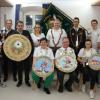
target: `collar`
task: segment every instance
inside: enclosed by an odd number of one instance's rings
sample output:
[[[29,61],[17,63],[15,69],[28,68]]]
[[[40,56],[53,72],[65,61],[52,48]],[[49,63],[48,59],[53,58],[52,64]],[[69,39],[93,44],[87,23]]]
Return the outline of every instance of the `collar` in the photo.
[[[61,49],[65,51],[66,49],[67,51],[69,47],[65,48],[61,47]]]
[[[44,48],[46,49],[41,48],[41,45],[40,48],[42,50],[48,50],[48,47]]]
[[[17,30],[18,33],[22,34],[23,32],[24,31],[20,32]]]
[[[79,29],[79,27],[75,28],[77,27],[74,27],[73,26],[74,30],[78,31]]]

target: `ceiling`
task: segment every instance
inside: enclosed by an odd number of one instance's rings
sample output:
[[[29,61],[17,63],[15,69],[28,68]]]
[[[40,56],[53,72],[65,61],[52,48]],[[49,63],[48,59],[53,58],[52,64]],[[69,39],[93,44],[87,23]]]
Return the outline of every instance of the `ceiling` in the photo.
[[[98,1],[94,3],[93,6],[100,6],[100,0],[96,0]]]
[[[11,2],[13,0],[0,0],[0,7],[12,7],[13,6]],[[91,5],[96,6],[100,6],[100,0],[91,0],[89,1],[93,1],[95,2]],[[31,2],[34,0],[29,0]],[[24,0],[22,1],[27,1],[25,0]],[[46,0],[48,1],[50,0]],[[74,0],[70,0],[72,1]],[[79,0],[75,0],[77,1]],[[18,0],[16,0],[16,1],[17,1]],[[40,1],[41,1],[42,0],[40,0]],[[52,0],[52,1],[53,1],[54,0]]]
[[[12,4],[7,1],[9,0],[0,0],[0,7],[12,7]]]

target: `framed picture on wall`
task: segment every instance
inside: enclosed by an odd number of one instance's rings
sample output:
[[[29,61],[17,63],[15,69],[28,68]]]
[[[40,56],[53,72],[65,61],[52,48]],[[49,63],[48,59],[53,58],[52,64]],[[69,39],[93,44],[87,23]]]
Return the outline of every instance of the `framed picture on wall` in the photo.
[[[31,34],[32,30],[33,20],[33,16],[31,15],[26,15],[26,30],[28,30]]]
[[[35,23],[40,23],[41,19],[42,19],[42,15],[35,15]]]

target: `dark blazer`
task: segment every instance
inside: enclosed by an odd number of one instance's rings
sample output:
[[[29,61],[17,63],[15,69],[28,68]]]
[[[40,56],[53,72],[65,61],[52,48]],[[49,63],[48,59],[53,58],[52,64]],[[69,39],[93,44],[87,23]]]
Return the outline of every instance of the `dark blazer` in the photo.
[[[85,30],[81,28],[80,28],[76,31],[73,27],[70,31],[69,35],[70,45],[75,51],[76,55],[79,51],[79,50],[85,46],[86,37]],[[78,37],[78,47],[76,47],[77,35]]]
[[[17,33],[15,30],[11,29],[7,34],[5,31],[5,38],[6,40],[8,36],[9,38],[9,36],[14,34]],[[10,58],[6,57],[6,55],[5,55],[2,47],[2,53],[4,58],[8,58],[8,59]]]

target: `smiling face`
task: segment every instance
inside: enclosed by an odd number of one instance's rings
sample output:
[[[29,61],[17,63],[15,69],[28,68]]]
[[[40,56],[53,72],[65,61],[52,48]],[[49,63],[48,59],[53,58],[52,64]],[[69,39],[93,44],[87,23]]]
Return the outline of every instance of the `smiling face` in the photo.
[[[91,26],[93,29],[97,29],[98,23],[97,21],[91,21]]]
[[[61,24],[59,20],[55,20],[54,23],[54,29],[59,29],[61,25]]]
[[[47,41],[46,40],[42,40],[41,42],[40,40],[40,44],[41,48],[45,49],[47,46]]]
[[[41,33],[41,26],[38,24],[36,24],[34,28],[34,33],[39,34]]]
[[[16,26],[17,30],[17,31],[22,32],[24,28],[24,24],[19,22],[18,22]]]
[[[92,46],[92,45],[91,41],[86,41],[85,44],[86,49],[90,49]]]
[[[10,30],[12,27],[12,20],[6,20],[6,23],[5,24],[7,29]]]
[[[73,21],[73,25],[74,27],[78,27],[79,25],[79,19],[75,18]]]
[[[65,48],[69,47],[69,39],[68,38],[64,38],[62,41],[62,45],[64,49]]]

